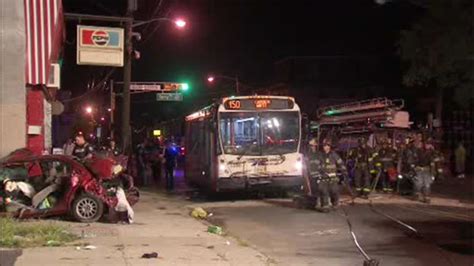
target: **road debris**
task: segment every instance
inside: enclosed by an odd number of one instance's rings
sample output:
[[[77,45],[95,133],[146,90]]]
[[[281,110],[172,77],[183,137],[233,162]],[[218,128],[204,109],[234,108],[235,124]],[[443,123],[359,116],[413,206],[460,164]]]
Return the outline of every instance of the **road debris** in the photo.
[[[150,253],[145,253],[140,257],[142,258],[149,259],[154,258],[158,258],[158,253],[156,252],[152,252]]]
[[[223,231],[221,227],[215,225],[211,225],[210,227],[209,225],[207,232],[219,235],[222,235]]]
[[[78,250],[93,250],[97,249],[97,247],[92,245],[88,245],[86,246],[82,246],[84,247],[78,246],[77,245],[75,249]]]
[[[61,242],[54,240],[49,240],[46,242],[46,246],[54,247],[62,245],[61,244]]]
[[[205,219],[208,215],[208,214],[203,208],[199,207],[196,208],[195,207],[191,213],[191,216],[197,219]]]

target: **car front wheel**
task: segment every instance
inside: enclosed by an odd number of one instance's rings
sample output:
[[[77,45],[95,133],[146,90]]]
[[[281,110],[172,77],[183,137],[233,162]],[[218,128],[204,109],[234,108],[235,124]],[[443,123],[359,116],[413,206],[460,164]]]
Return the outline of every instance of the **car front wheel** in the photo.
[[[103,202],[97,197],[93,195],[86,193],[82,193],[75,198],[71,207],[71,211],[73,216],[77,221],[87,223],[95,222],[99,220],[103,215],[104,207]]]

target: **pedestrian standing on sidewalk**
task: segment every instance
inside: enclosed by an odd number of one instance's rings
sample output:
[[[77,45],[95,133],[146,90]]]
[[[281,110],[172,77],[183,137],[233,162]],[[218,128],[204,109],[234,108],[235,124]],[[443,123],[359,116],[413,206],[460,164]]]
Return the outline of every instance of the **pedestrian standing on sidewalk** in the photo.
[[[459,142],[457,149],[455,151],[455,168],[457,176],[459,179],[465,178],[465,165],[466,155],[466,151],[462,142]]]
[[[143,142],[137,146],[137,167],[139,178],[141,181],[143,186],[149,186],[151,182],[150,178],[148,174],[148,139],[145,138]]]
[[[166,141],[166,146],[164,152],[164,160],[165,168],[166,184],[166,188],[169,192],[170,191],[174,189],[174,169],[177,163],[177,151],[170,141]]]
[[[75,146],[74,142],[72,138],[68,138],[68,139],[64,145],[63,144],[63,149],[64,155],[71,156],[74,150]]]
[[[94,150],[94,149],[91,144],[90,144],[86,141],[84,136],[82,132],[78,132],[75,138],[75,146],[73,150],[72,155],[78,158],[79,160],[84,161],[88,159],[92,158]]]

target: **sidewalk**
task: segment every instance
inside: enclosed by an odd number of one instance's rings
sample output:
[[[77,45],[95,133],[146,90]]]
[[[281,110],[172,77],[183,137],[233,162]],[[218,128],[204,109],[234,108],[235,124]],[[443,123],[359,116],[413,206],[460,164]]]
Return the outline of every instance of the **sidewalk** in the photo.
[[[468,174],[465,178],[461,179],[455,178],[457,177],[445,178],[444,180],[440,180],[434,183],[432,187],[432,191],[434,195],[458,200],[461,202],[467,202],[474,203],[474,176]]]
[[[85,224],[66,222],[59,222],[67,225],[73,231],[85,237],[74,245],[66,247],[24,249],[23,254],[18,257],[15,265],[121,265],[267,265],[271,263],[266,256],[247,246],[242,245],[237,241],[229,237],[220,236],[208,233],[206,223],[190,218],[188,209],[183,202],[175,197],[169,197],[161,193],[142,192],[141,200],[135,207],[135,224],[129,225],[107,224],[103,223]],[[141,259],[142,254],[156,252],[160,255],[157,259]],[[97,248],[93,250],[76,249],[76,245],[93,245]]]

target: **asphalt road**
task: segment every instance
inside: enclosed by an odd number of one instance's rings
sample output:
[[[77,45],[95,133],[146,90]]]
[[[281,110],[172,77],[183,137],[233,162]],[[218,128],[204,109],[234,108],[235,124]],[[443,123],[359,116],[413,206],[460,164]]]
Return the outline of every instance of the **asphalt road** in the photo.
[[[378,260],[381,265],[401,265],[405,266],[418,265],[459,265],[474,266],[474,205],[463,200],[441,195],[434,197],[431,205],[417,203],[400,196],[375,195],[371,199],[376,210],[399,220],[417,230],[418,236],[405,227],[374,211],[366,200],[358,199],[355,205],[346,204],[342,206],[347,212],[355,234],[364,251],[372,258]],[[201,195],[192,200],[192,206],[201,206],[214,214],[208,219],[212,223],[221,225],[228,234],[234,237],[243,245],[252,246],[271,258],[277,265],[363,265],[364,258],[356,247],[351,236],[347,222],[342,209],[326,214],[310,210],[296,208],[291,199],[244,200],[240,195],[210,200]],[[181,171],[178,170],[176,178],[177,188],[186,191]]]
[[[346,220],[341,209],[325,215],[312,210],[297,209],[287,200],[264,200],[260,201],[210,202],[204,203],[208,211],[212,212],[211,222],[223,226],[228,233],[236,238],[244,245],[251,245],[274,260],[278,265],[363,265],[364,259],[352,240]],[[353,205],[348,205],[344,207],[348,214],[359,243],[371,258],[379,260],[381,265],[474,265],[473,247],[474,233],[474,221],[464,208],[427,206],[404,202],[393,204],[373,204],[376,209],[400,220],[418,230],[419,236],[410,233],[408,229],[381,215],[374,212],[366,202],[361,201]]]

